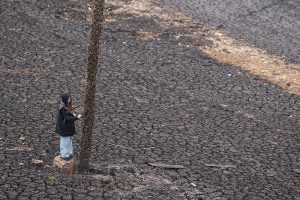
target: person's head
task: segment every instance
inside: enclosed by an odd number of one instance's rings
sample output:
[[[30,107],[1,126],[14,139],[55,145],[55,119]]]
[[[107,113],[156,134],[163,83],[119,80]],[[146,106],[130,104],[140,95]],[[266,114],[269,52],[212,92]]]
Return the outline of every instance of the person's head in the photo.
[[[62,101],[69,110],[72,110],[72,99],[70,94],[69,93],[65,93],[61,95],[61,99]]]

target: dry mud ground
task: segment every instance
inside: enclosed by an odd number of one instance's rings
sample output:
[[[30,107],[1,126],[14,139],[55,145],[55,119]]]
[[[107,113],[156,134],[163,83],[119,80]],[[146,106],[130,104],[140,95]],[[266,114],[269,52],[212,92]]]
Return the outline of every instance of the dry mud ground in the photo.
[[[87,175],[76,174],[71,176],[54,171],[51,166],[54,156],[58,154],[58,139],[53,132],[57,109],[57,98],[62,92],[71,91],[77,111],[82,111],[85,76],[85,58],[88,34],[87,1],[35,0],[2,0],[0,4],[1,18],[0,117],[0,199],[187,199],[300,199],[299,130],[299,94],[259,74],[253,75],[250,70],[210,55],[206,50],[217,46],[213,36],[225,36],[207,28],[206,24],[191,21],[183,14],[170,10],[162,5],[148,1],[107,1],[105,26],[102,38],[102,53],[97,85],[97,111],[92,160],[96,170]],[[150,167],[147,162],[158,162],[184,165],[184,169],[173,170]],[[41,167],[31,166],[31,159],[41,159],[45,164]],[[75,138],[75,148],[78,155],[79,133]],[[171,21],[167,18],[173,14],[179,17]],[[289,85],[297,89],[297,79]],[[76,127],[80,134],[81,123]],[[228,49],[224,53],[235,51]],[[267,57],[274,55],[266,53]]]

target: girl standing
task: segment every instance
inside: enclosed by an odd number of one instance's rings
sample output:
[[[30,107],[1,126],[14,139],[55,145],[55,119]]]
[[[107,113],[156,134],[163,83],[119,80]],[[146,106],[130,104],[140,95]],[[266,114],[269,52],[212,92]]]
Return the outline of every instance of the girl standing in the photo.
[[[72,99],[70,94],[66,93],[61,95],[61,103],[59,109],[56,126],[56,130],[55,132],[60,135],[60,154],[61,158],[65,160],[69,160],[72,159],[73,155],[73,143],[72,145],[73,136],[75,133],[75,124],[74,122],[80,118],[81,118],[81,115],[76,115],[76,114],[71,111],[73,111],[72,106]]]

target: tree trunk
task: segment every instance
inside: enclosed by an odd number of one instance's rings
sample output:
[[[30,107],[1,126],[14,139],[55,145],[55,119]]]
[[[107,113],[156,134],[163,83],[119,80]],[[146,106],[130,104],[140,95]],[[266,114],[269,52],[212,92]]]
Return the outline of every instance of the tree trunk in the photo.
[[[84,112],[83,125],[80,146],[79,167],[78,165],[79,172],[87,171],[89,168],[89,162],[91,154],[92,136],[94,121],[95,94],[96,78],[97,71],[98,59],[100,52],[100,39],[101,35],[103,18],[104,18],[103,13],[105,0],[93,0],[92,11],[92,19],[90,35],[89,39],[88,54],[87,62],[86,79],[85,91]]]

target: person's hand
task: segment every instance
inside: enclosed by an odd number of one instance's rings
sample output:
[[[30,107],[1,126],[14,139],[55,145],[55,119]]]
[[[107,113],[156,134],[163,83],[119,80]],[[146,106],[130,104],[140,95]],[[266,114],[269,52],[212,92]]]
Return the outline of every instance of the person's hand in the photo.
[[[76,116],[80,119],[82,116],[80,113],[79,115]]]

